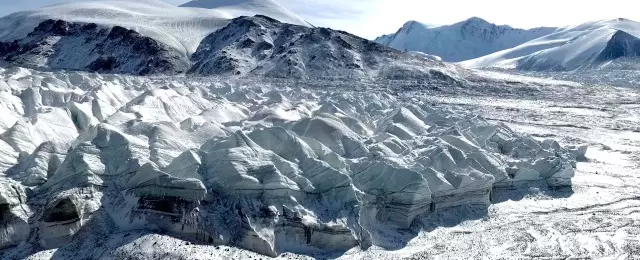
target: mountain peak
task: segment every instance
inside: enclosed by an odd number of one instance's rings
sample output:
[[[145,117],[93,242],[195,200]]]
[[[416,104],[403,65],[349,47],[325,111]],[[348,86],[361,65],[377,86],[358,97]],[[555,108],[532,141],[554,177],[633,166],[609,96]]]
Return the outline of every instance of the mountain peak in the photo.
[[[401,59],[412,64],[419,64],[416,71],[402,77],[432,77],[432,72],[423,69],[443,66],[439,62],[403,53],[347,33],[326,28],[310,27],[286,24],[265,16],[248,16],[234,19],[228,25],[205,38],[192,57],[193,66],[189,73],[195,75],[262,75],[270,77],[307,79],[328,77],[349,79],[353,78],[372,77],[385,78],[396,78],[393,59]],[[454,78],[436,76],[441,80],[455,82]],[[364,61],[359,57],[368,57],[376,62]]]
[[[639,23],[635,21],[630,19],[624,18],[616,18],[612,19],[599,21],[600,23],[613,24],[637,24]],[[596,23],[598,23],[597,21]]]
[[[398,30],[397,34],[403,31],[405,32],[409,32],[415,27],[426,28],[428,27],[423,24],[414,20],[411,20],[407,22]]]
[[[469,18],[462,22],[465,23],[482,23],[491,24],[491,23],[482,18],[473,16]]]
[[[410,20],[408,21],[405,23],[404,23],[403,27],[406,27],[411,26],[417,23],[419,24],[420,23],[414,20]]]
[[[470,25],[474,27],[495,27],[503,29],[515,29],[508,25],[498,25],[490,22],[482,18],[478,17],[471,17],[467,19],[458,23],[451,25],[454,26],[468,26]]]

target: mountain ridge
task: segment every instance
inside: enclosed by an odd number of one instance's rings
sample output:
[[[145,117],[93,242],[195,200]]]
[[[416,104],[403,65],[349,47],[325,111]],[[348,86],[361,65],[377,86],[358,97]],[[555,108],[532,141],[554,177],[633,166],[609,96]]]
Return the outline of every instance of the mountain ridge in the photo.
[[[472,17],[463,21],[448,25],[432,26],[415,21],[408,21],[395,33],[379,37],[374,41],[399,50],[418,51],[441,57],[444,61],[457,62],[479,57],[504,49],[516,46],[529,40],[548,34],[557,29],[552,27],[540,27],[526,30],[516,28],[506,25],[496,25],[478,17]]]
[[[471,60],[460,62],[461,65],[472,68],[493,68],[527,70],[548,71],[560,71],[580,69],[595,69],[608,66],[615,66],[616,61],[620,59],[637,57],[637,51],[634,38],[640,37],[640,23],[628,19],[619,18],[615,19],[594,21],[581,24],[576,26],[566,27],[546,36],[524,43],[518,46]],[[636,67],[631,62],[631,67]]]
[[[163,43],[187,56],[192,54],[204,37],[225,26],[231,19],[242,16],[251,16],[265,13],[285,22],[307,26],[311,26],[280,6],[270,5],[228,5],[214,9],[179,7],[157,0],[136,1],[114,0],[102,0],[100,1],[91,1],[64,3],[27,11],[22,11],[0,18],[0,41],[7,42],[24,38],[30,33],[42,22],[48,20],[62,20],[72,23],[93,23],[109,27],[117,26],[134,30],[142,35]]]
[[[304,79],[337,78],[355,80],[401,79],[416,79],[442,81],[453,83],[459,81],[448,65],[431,58],[398,51],[342,31],[283,23],[267,16],[259,15],[251,17],[243,16],[231,20],[227,25],[204,38],[193,55],[187,55],[162,42],[123,27],[69,22],[61,20],[47,20],[39,24],[27,37],[9,42],[0,42],[0,57],[14,66],[51,70],[75,70],[108,73],[143,75],[168,75],[183,74],[201,76],[259,76]]]
[[[207,75],[214,71],[218,73],[249,74],[279,77],[307,78],[326,77],[357,78],[395,78],[397,73],[413,78],[434,76],[429,68],[446,68],[441,62],[406,54],[345,32],[322,28],[312,28],[282,23],[267,16],[258,15],[253,17],[242,17],[234,19],[230,24],[205,38],[192,58],[194,64],[189,72],[198,75]]]

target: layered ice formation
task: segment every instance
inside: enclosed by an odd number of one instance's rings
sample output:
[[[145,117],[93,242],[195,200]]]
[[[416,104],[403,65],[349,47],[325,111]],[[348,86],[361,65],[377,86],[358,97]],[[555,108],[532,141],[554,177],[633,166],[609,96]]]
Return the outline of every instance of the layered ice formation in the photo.
[[[363,92],[347,90],[339,91],[286,84],[213,79],[155,78],[78,73],[47,73],[16,68],[0,70],[0,96],[0,222],[4,228],[0,232],[0,247],[56,248],[83,238],[89,233],[107,236],[120,232],[141,229],[165,233],[187,240],[206,244],[235,246],[271,256],[286,252],[306,253],[341,250],[383,244],[390,234],[409,228],[433,212],[452,207],[488,207],[494,191],[541,183],[552,188],[570,186],[577,159],[583,157],[587,147],[567,149],[552,140],[540,140],[514,132],[505,125],[492,123],[479,116],[456,113],[416,98],[406,99],[382,89]]]

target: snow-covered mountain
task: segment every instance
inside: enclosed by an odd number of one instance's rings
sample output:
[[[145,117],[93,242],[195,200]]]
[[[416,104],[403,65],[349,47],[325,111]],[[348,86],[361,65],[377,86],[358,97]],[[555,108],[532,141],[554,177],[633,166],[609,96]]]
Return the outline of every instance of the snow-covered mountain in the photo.
[[[0,58],[14,65],[36,68],[82,70],[110,73],[121,73],[141,75],[156,74],[173,74],[185,72],[189,69],[190,62],[188,58],[165,44],[148,37],[145,37],[134,31],[118,26],[107,28],[91,23],[87,24],[71,23],[61,20],[46,20],[38,25],[26,38],[7,43],[0,43]]]
[[[0,19],[0,41],[6,42],[24,38],[30,33],[42,22],[48,20],[62,20],[67,22],[92,23],[107,27],[118,26],[134,30],[142,35],[163,43],[186,56],[195,52],[201,40],[211,33],[225,26],[231,19],[243,16],[252,16],[258,14],[270,15],[284,22],[308,26],[308,24],[285,9],[269,0],[252,0],[201,1],[215,3],[220,2],[217,8],[210,9],[202,8],[176,7],[159,0],[142,0],[138,1],[118,0],[104,0],[100,1],[87,1],[50,6],[34,10],[18,12],[7,16]]]
[[[545,27],[526,30],[514,28],[504,25],[496,25],[476,17],[451,25],[437,26],[432,26],[413,21],[408,22],[394,34],[384,35],[374,41],[399,50],[416,51],[441,57],[444,61],[455,62],[463,61],[480,57],[502,50],[514,47],[523,43],[554,32],[557,28],[549,28]]]
[[[0,41],[0,57],[12,65],[43,69],[62,69],[143,75],[154,74],[176,74],[187,73],[201,76],[228,75],[306,78],[395,79],[419,78],[445,80],[454,78],[448,71],[453,67],[430,57],[401,52],[344,32],[323,28],[310,27],[300,19],[296,21],[303,25],[284,23],[272,18],[260,15],[253,17],[243,16],[233,19],[224,19],[220,13],[264,12],[269,13],[279,12],[286,20],[297,19],[272,1],[249,1],[234,5],[204,1],[188,3],[189,6],[215,7],[211,9],[181,7],[153,6],[153,1],[136,3],[131,6],[118,7],[113,0],[78,4],[70,4],[11,15],[2,19],[17,26],[17,31],[6,28],[1,33],[6,41]],[[39,12],[47,13],[46,17],[63,17],[70,21],[49,19],[41,22],[28,34],[17,32],[31,27],[24,25],[39,20],[43,15]],[[128,23],[143,17],[151,21],[140,27],[135,27]],[[201,14],[192,23],[182,24],[189,14]],[[211,31],[207,36],[184,38],[180,36],[191,32],[196,35]],[[177,11],[176,15],[162,12]],[[206,29],[203,24],[214,24]]]
[[[568,70],[610,67],[615,68],[638,68],[638,62],[637,58],[640,54],[640,23],[626,19],[618,19],[590,22],[577,26],[564,28],[546,36],[527,42],[515,47],[462,63],[465,66],[476,68],[485,68],[492,67],[496,68],[530,70]]]

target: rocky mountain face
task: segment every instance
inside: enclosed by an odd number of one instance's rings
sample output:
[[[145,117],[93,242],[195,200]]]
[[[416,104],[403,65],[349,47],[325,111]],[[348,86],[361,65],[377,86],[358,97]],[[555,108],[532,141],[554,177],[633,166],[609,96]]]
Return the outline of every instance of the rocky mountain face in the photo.
[[[640,38],[634,36],[626,32],[622,31],[616,31],[608,42],[606,46],[598,56],[595,60],[599,62],[604,62],[613,60],[621,58],[635,58],[640,56]]]
[[[157,74],[175,74],[185,72],[189,66],[189,60],[162,43],[141,35],[134,31],[118,26],[107,28],[93,24],[70,23],[62,20],[46,20],[38,25],[27,37],[11,42],[0,43],[0,56],[13,65],[38,68],[74,70],[82,70],[106,73],[123,73],[140,75]]]
[[[455,62],[467,60],[483,56],[502,50],[514,47],[522,43],[552,33],[557,28],[534,28],[528,30],[493,24],[476,17],[455,24],[435,27],[425,25],[415,21],[409,21],[394,34],[380,36],[374,41],[399,50],[418,51],[428,54],[439,56],[445,61]]]
[[[383,78],[387,79],[401,76],[434,77],[436,73],[428,68],[444,68],[441,62],[409,55],[350,34],[325,28],[312,28],[282,23],[265,16],[235,18],[229,25],[205,38],[192,58],[194,65],[188,73],[200,75],[225,74],[250,74],[274,77],[313,78]]]

